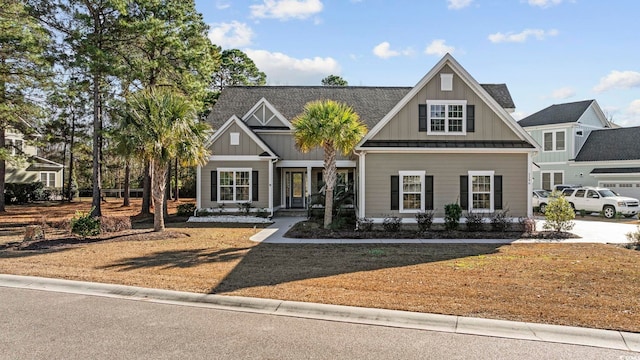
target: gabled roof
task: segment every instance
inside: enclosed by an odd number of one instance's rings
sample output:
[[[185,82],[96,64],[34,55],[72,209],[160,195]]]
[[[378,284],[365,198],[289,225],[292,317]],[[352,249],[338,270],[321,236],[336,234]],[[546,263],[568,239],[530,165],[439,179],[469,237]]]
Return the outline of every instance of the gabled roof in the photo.
[[[631,127],[629,128],[605,129],[592,131],[574,160],[577,161],[608,161],[631,160],[640,160],[640,146],[638,146],[638,139],[640,139],[640,127]]]
[[[524,118],[518,122],[523,127],[546,125],[577,122],[589,107],[596,100],[586,100],[582,101],[560,104],[555,104],[548,107]]]
[[[241,120],[237,116],[233,115],[219,128],[219,130],[215,132],[211,138],[206,144],[207,147],[211,146],[219,137],[223,135],[226,130],[233,124],[235,124],[243,130],[263,151],[259,156],[265,156],[273,158],[278,158],[278,155],[258,136]]]
[[[258,104],[265,100],[284,117],[290,121],[302,112],[306,103],[314,100],[329,99],[346,103],[351,106],[370,130],[408,93],[414,88],[408,87],[370,87],[348,86],[344,87],[328,86],[232,86],[224,89],[208,118],[209,122],[214,129],[219,129],[232,115],[241,116],[246,114]],[[514,107],[513,101],[505,84],[490,84],[481,86],[504,108],[510,109]]]
[[[393,108],[388,114],[369,131],[356,147],[357,149],[371,139],[397,114],[406,106],[408,102],[440,72],[445,66],[449,66],[460,78],[463,82],[475,92],[497,115],[520,139],[529,143],[536,149],[537,143],[523,128],[519,126],[507,112],[504,106],[500,103],[482,86],[455,60],[451,54],[447,53],[402,99]],[[488,87],[495,91],[497,87]]]

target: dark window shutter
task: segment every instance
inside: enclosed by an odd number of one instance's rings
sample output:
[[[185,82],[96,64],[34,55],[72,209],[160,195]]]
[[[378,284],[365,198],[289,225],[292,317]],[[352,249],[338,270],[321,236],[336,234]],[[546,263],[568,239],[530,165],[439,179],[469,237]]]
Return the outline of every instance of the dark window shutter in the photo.
[[[494,176],[494,207],[497,211],[503,209],[503,187],[502,176]]]
[[[391,210],[399,210],[399,176],[397,175],[392,175],[391,178]]]
[[[426,176],[425,177],[425,210],[434,210],[434,182],[433,176],[429,175],[428,175]]]
[[[469,206],[468,201],[469,190],[468,181],[468,176],[460,176],[460,205],[463,210],[468,210]]]
[[[252,171],[252,201],[258,201],[259,197],[258,196],[259,183],[258,178],[258,171]]]
[[[217,171],[211,171],[211,201],[216,201],[218,200],[217,193]]]
[[[419,114],[418,118],[419,122],[419,131],[424,132],[426,132],[428,128],[428,124],[427,105],[425,104],[419,104]]]
[[[467,119],[466,130],[468,132],[474,132],[475,130],[475,105],[467,105],[466,112]]]

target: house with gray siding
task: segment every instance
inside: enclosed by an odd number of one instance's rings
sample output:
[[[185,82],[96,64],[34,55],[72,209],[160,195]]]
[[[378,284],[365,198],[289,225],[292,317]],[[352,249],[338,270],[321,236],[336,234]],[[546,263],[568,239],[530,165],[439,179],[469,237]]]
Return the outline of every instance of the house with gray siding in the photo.
[[[229,87],[223,91],[208,119],[215,131],[208,145],[212,154],[207,164],[198,168],[197,207],[211,209],[251,202],[254,208],[262,208],[272,214],[281,209],[308,208],[312,194],[317,193],[322,182],[323,158],[322,148],[305,154],[296,149],[290,121],[302,112],[306,103],[314,100],[329,99],[346,103],[356,111],[370,130],[350,155],[338,157],[338,185],[350,187],[356,192],[356,215],[380,221],[391,214],[413,221],[417,212],[433,210],[436,217],[443,217],[445,204],[457,203],[469,211],[489,213],[508,209],[511,216],[531,216],[532,159],[538,148],[537,142],[508,114],[516,108],[505,84],[480,84],[448,53],[413,87],[365,87],[287,86]]]
[[[519,121],[520,125],[541,145],[541,152],[533,159],[539,168],[534,173],[534,188],[551,190],[556,184],[569,184],[607,187],[625,196],[640,197],[640,148],[637,141],[640,137],[640,128],[624,128],[615,126],[608,121],[595,99],[552,105]]]

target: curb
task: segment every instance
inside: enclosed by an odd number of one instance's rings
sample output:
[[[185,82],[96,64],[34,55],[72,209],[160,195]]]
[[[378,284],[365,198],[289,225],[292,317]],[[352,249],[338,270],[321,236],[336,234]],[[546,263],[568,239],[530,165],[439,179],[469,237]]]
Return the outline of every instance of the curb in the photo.
[[[238,311],[324,320],[434,331],[470,335],[475,335],[569,344],[640,352],[640,333],[532,323],[456,316],[370,308],[266,299],[194,293],[118,285],[36,277],[0,274],[0,287],[16,288],[49,291],[141,301],[214,308],[223,310]]]

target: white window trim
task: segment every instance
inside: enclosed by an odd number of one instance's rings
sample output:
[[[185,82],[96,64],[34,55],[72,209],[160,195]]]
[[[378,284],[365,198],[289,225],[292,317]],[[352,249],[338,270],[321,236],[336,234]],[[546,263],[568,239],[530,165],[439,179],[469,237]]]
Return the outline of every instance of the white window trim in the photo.
[[[424,211],[425,207],[425,179],[426,171],[398,171],[399,177],[399,213],[416,213]],[[421,204],[420,209],[404,209],[404,204],[403,197],[404,199],[403,182],[403,176],[420,176],[421,192]]]
[[[550,174],[550,181],[551,189],[549,190],[553,191],[554,187],[559,184],[564,184],[565,182],[565,175],[563,170],[556,170],[552,171],[541,171],[540,175],[540,179],[541,183],[540,184],[540,188],[542,189],[544,188],[543,183],[543,174]],[[554,178],[556,173],[558,173],[562,174],[562,179],[560,183],[556,183],[554,182]]]
[[[238,132],[231,132],[230,135],[230,145],[234,146],[239,145],[240,145],[240,133]]]
[[[485,213],[492,213],[495,209],[495,205],[494,201],[495,197],[495,190],[494,179],[495,171],[468,171],[468,212]],[[473,176],[490,176],[490,209],[473,209]]]
[[[56,172],[45,171],[41,171],[39,175],[40,176],[40,180],[43,184],[45,188],[55,188],[57,184],[56,177]],[[47,180],[44,182],[42,180],[43,173],[44,174],[46,174]],[[52,178],[53,180],[53,186],[50,186],[49,183]]]
[[[467,100],[427,100],[427,135],[466,135],[467,117],[466,110]],[[448,107],[448,105],[462,105],[462,132],[449,132],[449,124],[448,111],[445,112],[445,131],[431,131],[431,105],[444,105]]]
[[[554,152],[566,152],[568,147],[567,144],[568,140],[566,134],[566,130],[564,129],[562,130],[544,131],[542,134],[542,151],[547,153]],[[556,134],[561,132],[564,134],[564,149],[562,150],[558,150],[557,147],[557,139]],[[552,149],[550,150],[545,150],[545,135],[551,133],[552,135]]]
[[[217,180],[217,185],[218,203],[241,203],[252,202],[253,196],[252,197],[253,181],[252,177],[253,173],[253,168],[217,168],[217,174],[216,172]],[[249,176],[249,193],[248,200],[236,200],[236,189],[235,178],[237,172],[248,172]],[[233,200],[220,200],[221,196],[221,191],[220,176],[221,172],[233,172],[234,181],[233,190]]]

